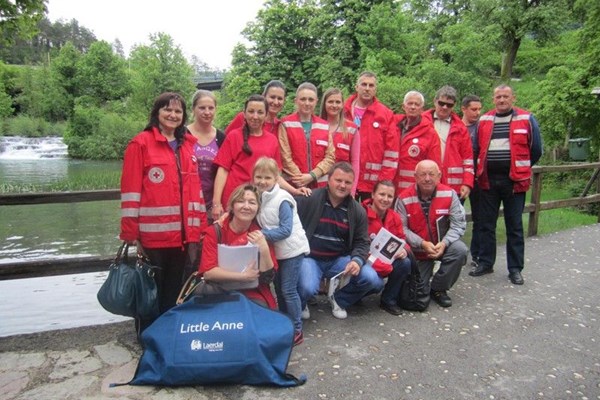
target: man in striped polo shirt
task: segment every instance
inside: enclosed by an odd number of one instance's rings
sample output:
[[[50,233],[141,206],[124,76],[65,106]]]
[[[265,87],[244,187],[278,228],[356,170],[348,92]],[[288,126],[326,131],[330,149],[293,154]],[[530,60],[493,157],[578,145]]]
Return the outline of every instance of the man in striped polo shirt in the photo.
[[[355,303],[365,296],[381,292],[383,288],[383,281],[366,261],[369,253],[370,241],[368,234],[368,224],[365,210],[351,195],[354,178],[354,171],[348,162],[338,162],[330,169],[327,187],[314,190],[310,197],[296,197],[298,213],[310,245],[310,255],[304,258],[300,272],[299,289],[303,310],[302,317],[307,320],[310,316],[306,301],[318,293],[320,282],[323,277],[330,278],[341,272],[351,276],[350,282],[329,298],[334,318],[343,319],[347,318],[346,308]]]
[[[507,239],[506,248],[509,279],[514,285],[522,285],[524,281],[521,272],[524,266],[524,239],[522,219],[526,193],[530,186],[531,168],[542,156],[542,141],[538,123],[532,114],[525,110],[513,106],[515,96],[511,86],[501,85],[494,89],[493,102],[496,108],[481,116],[477,132],[479,153],[477,165],[478,182],[481,189],[480,206],[480,242],[479,265],[468,274],[474,277],[492,273],[496,257],[496,225],[501,202],[503,205]]]

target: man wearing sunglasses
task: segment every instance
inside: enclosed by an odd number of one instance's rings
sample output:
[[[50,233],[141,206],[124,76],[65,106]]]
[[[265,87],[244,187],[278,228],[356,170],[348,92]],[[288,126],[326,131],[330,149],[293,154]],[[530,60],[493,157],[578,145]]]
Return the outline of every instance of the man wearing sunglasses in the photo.
[[[538,161],[542,154],[542,141],[538,123],[532,114],[527,111],[513,106],[515,96],[511,86],[501,85],[494,89],[493,101],[495,108],[482,116],[479,121],[478,132],[478,143],[479,155],[477,165],[478,183],[481,189],[480,208],[481,233],[480,240],[479,265],[468,274],[472,276],[479,276],[493,272],[496,255],[496,239],[495,232],[500,205],[502,202],[507,238],[506,249],[509,278],[513,285],[522,285],[524,281],[521,272],[524,266],[524,239],[522,219],[526,193],[529,189],[532,172],[531,167]]]
[[[469,195],[474,183],[474,168],[472,144],[467,128],[460,117],[453,110],[457,100],[457,92],[453,87],[445,85],[437,91],[434,101],[434,108],[427,111],[423,114],[423,119],[432,123],[440,139],[441,157],[442,183],[456,191],[462,204]]]

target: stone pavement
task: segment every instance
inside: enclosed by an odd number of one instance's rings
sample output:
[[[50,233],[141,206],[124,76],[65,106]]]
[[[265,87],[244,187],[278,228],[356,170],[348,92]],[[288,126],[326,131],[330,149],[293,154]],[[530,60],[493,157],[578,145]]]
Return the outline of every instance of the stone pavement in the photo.
[[[293,350],[288,372],[308,375],[308,381],[304,386],[288,389],[265,387],[234,386],[169,388],[125,386],[110,388],[108,383],[128,381],[132,377],[141,351],[135,340],[132,321],[115,324],[0,338],[0,399],[84,399],[89,400],[112,399],[195,399],[568,399],[600,399],[600,224],[526,240],[525,286],[512,286],[507,279],[503,246],[499,250],[495,273],[477,278],[469,277],[465,267],[457,284],[450,293],[455,303],[450,309],[443,309],[432,303],[428,311],[393,317],[377,308],[378,298],[372,297],[348,310],[348,320],[335,320],[324,298],[319,298],[319,304],[311,307],[312,319],[305,322],[305,342]]]

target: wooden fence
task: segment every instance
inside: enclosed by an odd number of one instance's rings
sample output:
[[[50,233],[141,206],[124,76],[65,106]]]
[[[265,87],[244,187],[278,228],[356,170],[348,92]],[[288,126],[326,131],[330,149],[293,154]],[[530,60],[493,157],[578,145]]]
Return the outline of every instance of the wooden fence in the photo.
[[[542,211],[560,208],[571,207],[600,202],[600,162],[595,163],[585,163],[551,166],[533,166],[533,177],[531,202],[525,205],[524,213],[529,213],[528,236],[536,236],[538,231],[539,216]],[[112,258],[98,256],[94,257],[68,258],[61,260],[51,260],[29,261],[0,264],[0,280],[47,276],[77,273],[94,272],[106,270]],[[26,205],[60,203],[68,203],[94,201],[119,200],[120,196],[119,190],[101,190],[95,191],[44,193],[18,194],[8,194],[0,195],[0,206]],[[542,181],[544,174],[574,171],[584,169],[591,169],[595,170],[580,196],[563,200],[541,201]],[[588,194],[596,183],[595,194]],[[597,220],[600,222],[600,211]]]

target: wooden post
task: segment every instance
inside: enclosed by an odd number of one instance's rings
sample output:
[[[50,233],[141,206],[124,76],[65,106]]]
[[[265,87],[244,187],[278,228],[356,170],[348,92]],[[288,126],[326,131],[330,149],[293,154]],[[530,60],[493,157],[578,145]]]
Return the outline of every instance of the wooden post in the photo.
[[[529,215],[528,237],[537,235],[539,219],[539,214],[541,210],[540,206],[542,186],[542,172],[534,170],[533,175],[532,189],[531,202],[535,208]]]

